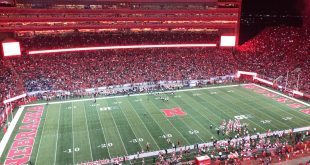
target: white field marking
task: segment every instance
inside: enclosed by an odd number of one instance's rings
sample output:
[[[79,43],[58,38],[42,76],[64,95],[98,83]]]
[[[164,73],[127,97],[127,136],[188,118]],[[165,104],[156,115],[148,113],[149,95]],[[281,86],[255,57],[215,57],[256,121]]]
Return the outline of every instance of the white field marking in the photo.
[[[199,134],[199,131],[197,130],[192,130],[188,131],[190,133],[188,134],[194,135],[195,134]]]
[[[180,119],[190,130],[194,130],[186,123],[188,122],[183,121],[185,120],[181,118]],[[203,129],[208,131],[209,132],[203,125],[195,120],[193,121],[197,123],[197,125],[201,125]],[[203,142],[205,142],[198,134],[194,134]],[[194,117],[190,114],[187,115],[191,116],[192,119]],[[173,102],[174,102],[178,105],[176,102],[176,101],[173,100]],[[200,96],[201,95],[197,96],[200,97]]]
[[[202,117],[210,122],[210,123],[214,124],[211,120],[210,121],[208,117],[207,117],[199,111],[198,111],[194,110],[201,115],[202,116],[204,116]],[[195,123],[196,122],[200,125],[201,125],[203,129],[207,130],[207,132],[213,133],[211,131],[205,128],[205,126],[203,126],[199,121],[198,123],[195,119]],[[200,106],[198,107],[202,107],[202,109],[206,108],[202,105],[200,104],[196,104]],[[194,102],[198,102],[194,99],[193,100]],[[192,118],[194,117],[190,114],[187,115],[192,116]],[[190,100],[191,98],[192,100],[192,98],[188,96]],[[214,138],[217,139],[217,137]],[[212,113],[214,114],[213,111]]]
[[[180,120],[184,123],[185,123],[186,126],[190,129],[190,131],[188,131],[190,133],[191,130],[192,132],[195,132],[195,134],[192,134],[192,135],[196,135],[202,142],[206,142],[198,135],[199,131],[196,130],[193,130],[183,119]],[[203,127],[204,129],[205,127]],[[193,131],[192,130],[193,130]],[[198,133],[197,133],[198,132]]]
[[[304,102],[289,96],[287,96],[283,94],[269,89],[256,84],[252,84],[256,86],[264,89],[277,94],[290,99],[303,104],[310,107],[310,104]]]
[[[136,99],[135,102],[141,102],[142,101],[141,97],[140,99]]]
[[[232,90],[228,90],[230,91],[226,91],[230,93],[235,92]]]
[[[101,129],[105,140],[106,146],[108,146],[109,143],[108,143],[104,133],[103,126],[103,124],[102,124],[100,116],[97,107],[98,109],[97,105],[95,106],[96,112],[97,114],[101,125]],[[109,151],[109,147],[107,147],[108,154],[109,154],[109,158],[111,158],[111,156]]]
[[[193,96],[200,96],[202,94],[200,93],[194,93]]]
[[[165,119],[170,123],[170,126],[171,124],[173,128],[174,126],[174,128],[184,139],[189,145],[190,143],[189,142],[181,132],[172,124],[166,115],[162,114]],[[152,103],[155,108],[157,106],[152,102],[150,103]],[[151,114],[151,116],[152,116],[152,115]],[[155,121],[156,121],[156,120],[155,119]],[[165,133],[165,132],[164,131],[164,133]]]
[[[283,123],[283,125],[285,125],[289,127],[291,127],[285,122],[281,121],[281,119],[273,119],[277,122]],[[267,124],[272,122],[272,120],[261,120],[260,122],[264,124]],[[273,107],[278,108],[274,105],[270,105],[272,106],[269,106],[269,108]],[[268,116],[272,118],[272,115],[265,114]],[[284,110],[282,110],[286,113],[289,113],[291,116],[291,113],[287,112]],[[277,129],[280,127],[276,126]],[[300,119],[304,121],[306,120]],[[283,109],[278,109],[281,110]],[[251,107],[253,107],[252,105]]]
[[[54,161],[54,165],[56,165],[56,162],[57,150],[58,138],[59,134],[58,136],[59,132],[58,134],[59,130],[59,123],[60,119],[61,109],[62,104],[60,104],[59,109],[58,123],[57,128],[58,126],[56,136],[56,143],[55,154]]]
[[[84,115],[86,120],[85,120],[87,128],[87,132],[89,145],[91,154],[91,158],[93,162],[93,153],[92,152],[90,139],[89,135],[89,131],[88,126],[86,113],[85,106],[84,102],[83,101],[83,105]]]
[[[292,120],[293,117],[282,117],[283,120]]]
[[[148,132],[150,136],[153,140],[158,148],[159,150],[160,148],[155,140],[150,132],[147,128],[145,124],[141,118],[140,117],[135,110],[133,110],[134,112],[138,117],[143,124],[145,128]],[[135,109],[132,104],[128,101],[128,102],[133,109]]]
[[[96,104],[92,104],[89,106],[100,106],[100,104],[98,103]]]
[[[283,96],[290,99],[301,103],[305,105],[310,105],[306,103],[294,98],[290,97],[287,96],[278,92],[276,92],[267,88],[261,86],[253,83],[249,85],[253,85],[255,86],[269,91],[273,93],[275,93],[279,95]],[[301,120],[308,122],[307,120],[304,120],[300,118],[297,116],[298,119],[299,118]],[[295,115],[288,112],[285,113],[289,113],[289,114],[294,116],[295,117],[296,117]],[[277,121],[281,122],[281,121],[279,118]],[[302,114],[308,116],[307,114],[301,113]],[[288,126],[288,124],[284,123],[284,124]],[[244,84],[243,86],[247,85],[248,84]]]
[[[123,145],[124,149],[126,153],[127,156],[128,154],[128,153],[125,146],[121,135],[120,134],[118,127],[113,116],[113,114],[110,114],[116,127],[117,131]],[[111,111],[111,113],[112,113],[112,112]]]
[[[72,139],[73,137],[72,142],[73,140],[72,144],[73,142],[73,147],[72,147],[75,151],[74,140],[74,135],[73,124],[74,126],[73,121],[73,115],[74,109],[77,107],[72,105],[74,104],[72,102],[71,105],[73,108],[71,109],[72,111],[72,116],[71,114],[72,118]],[[73,153],[73,164],[75,164],[74,161],[74,150]]]
[[[24,106],[21,106],[18,110],[15,116],[11,122],[7,130],[7,131],[3,137],[0,143],[0,157],[2,157],[3,152],[13,132],[13,130],[14,130],[17,123],[18,122],[21,115],[24,109]]]
[[[163,135],[158,137],[160,138],[164,138],[164,139],[168,138],[172,138],[172,135],[170,134],[165,134]]]
[[[102,111],[109,111],[113,109],[110,107],[100,107],[99,110]],[[96,105],[96,109],[97,111],[97,107]]]
[[[48,103],[38,103],[36,104],[30,104],[21,106],[11,123],[11,124],[8,129],[8,130],[5,135],[1,141],[0,150],[0,156],[2,156],[2,154],[7,143],[17,123],[17,122],[19,119],[23,110],[23,108],[30,106],[42,105],[46,105]],[[235,87],[240,85],[224,85],[226,86],[207,87],[202,88],[184,89],[175,91],[175,92],[192,91],[208,89],[226,88],[231,87]],[[66,101],[54,102],[49,102],[49,104],[55,104],[73,102],[77,102],[90,101],[94,99],[90,98],[88,99],[70,100]],[[111,96],[107,97],[97,98],[97,100],[100,100],[114,98],[128,97],[127,95],[123,95],[121,96]],[[133,94],[130,96],[134,96],[147,95],[147,93],[142,93],[144,94]],[[168,93],[166,92],[157,92],[160,93]],[[240,84],[243,85],[250,85],[248,84]],[[57,146],[57,140],[56,142],[56,148]],[[310,104],[302,103],[308,105]],[[57,138],[58,140],[58,136],[57,134]],[[286,97],[288,96],[283,95]],[[268,88],[267,90],[269,90]],[[273,90],[272,92],[274,92]],[[288,98],[290,98],[289,96]],[[14,121],[16,122],[13,122]]]
[[[176,95],[173,97],[177,98],[181,98],[181,95]]]
[[[153,115],[150,115],[152,119],[153,119],[160,129],[164,134],[168,134],[166,133],[165,132],[162,128],[157,121],[157,119],[156,121],[153,117]],[[142,102],[142,106],[145,107],[144,104],[146,103]],[[149,111],[145,111],[149,114],[151,113]],[[154,104],[153,106],[155,107]],[[155,142],[157,143],[156,140]]]
[[[104,144],[100,144],[99,146],[96,147],[101,148],[108,148],[113,146],[113,143],[108,143]]]
[[[217,92],[212,92],[209,94],[217,94]]]
[[[38,151],[37,151],[35,163],[36,163],[38,158],[40,146],[41,142],[43,138],[44,133],[44,129],[47,117],[48,112],[46,107],[46,112],[47,110],[45,118],[43,125],[43,128],[41,133],[41,137],[39,142]]]
[[[122,104],[122,102],[120,101],[117,101],[113,102],[113,104]]]
[[[134,143],[144,142],[143,141],[145,140],[142,138],[136,138],[134,139],[129,141],[129,142]]]
[[[270,124],[271,122],[271,120],[263,120],[259,122],[262,122],[260,123],[266,124]]]
[[[261,130],[267,130],[255,122],[250,119],[248,120],[252,123],[254,124],[252,125],[256,125],[261,128],[263,129]],[[243,102],[240,102],[243,104],[248,106],[250,105],[248,105]],[[240,115],[242,114],[238,111],[235,111]],[[225,107],[228,107],[228,105],[224,104]],[[210,104],[214,105],[214,103],[210,102]],[[218,110],[222,112],[224,111],[221,111],[221,109]],[[245,84],[243,85],[247,85],[249,84]],[[204,98],[201,99],[206,100]],[[235,104],[234,104],[235,106],[237,105]],[[210,112],[214,113],[211,111],[210,111]]]
[[[261,88],[277,94],[290,99],[300,103],[309,107],[310,105],[310,104],[304,102],[299,100],[292,97],[287,96],[283,94],[269,89],[256,84],[252,84],[254,85]],[[306,116],[310,116],[309,115],[304,113],[300,111],[297,111]],[[301,120],[306,121],[306,120],[301,119]],[[292,116],[296,117],[295,115]],[[298,116],[297,117],[298,118],[300,119]]]
[[[142,138],[138,138],[134,131],[133,127],[132,127],[130,122],[129,121],[127,117],[124,113],[125,112],[121,111],[124,115],[126,120],[127,120],[127,122],[129,125],[133,133],[137,140],[138,139],[142,139]],[[141,148],[142,150],[143,148],[142,146],[139,142],[141,141],[138,141],[138,143]],[[120,107],[119,106],[119,108],[120,108]],[[142,141],[143,141],[144,140],[142,140]]]
[[[187,89],[183,89],[175,91],[175,92],[192,91],[208,89],[209,89],[226,88],[239,86],[241,85],[227,85],[223,86],[209,87],[199,88]],[[148,95],[147,93],[143,93],[141,94],[133,94],[129,96],[127,95],[116,96],[112,96],[97,98],[97,100],[101,100],[105,99],[116,98],[126,97],[135,96]],[[88,99],[84,99],[72,100],[56,102],[49,102],[49,104],[57,104],[61,103],[76,102],[87,101],[91,101],[94,99],[90,98]],[[25,106],[29,106],[42,105],[46,105],[46,103],[36,103],[38,104],[33,104],[23,105]],[[170,91],[165,91],[163,92],[156,92],[159,93],[167,93]],[[245,85],[250,85],[248,84],[242,84]]]
[[[164,150],[157,150],[159,151],[154,151],[150,152],[140,153],[139,156],[141,158],[149,157],[153,156],[157,156],[160,152],[164,153],[166,151]],[[310,129],[310,126],[306,127],[303,127],[294,129],[293,132],[297,132],[306,131]],[[207,146],[213,146],[213,142],[209,142],[207,143],[203,143],[197,144],[200,146],[206,145]],[[137,158],[137,155],[129,155],[127,157],[129,161]],[[174,152],[175,150],[176,149],[172,148],[171,149],[167,149],[167,152],[170,153]],[[268,135],[265,133],[263,133],[258,136],[262,137],[266,137]],[[227,140],[221,140],[217,142],[220,143],[227,143]],[[191,146],[186,146],[186,148],[194,149],[194,145],[189,145]],[[256,139],[257,137],[257,135],[256,134],[251,136],[252,139]],[[176,150],[177,152],[179,152],[181,148],[184,150],[184,147],[179,147]],[[290,130],[281,130],[281,132],[284,131],[286,133],[290,132]],[[242,137],[235,139],[241,141],[243,137]],[[274,131],[270,133],[273,134],[277,132],[278,131]]]

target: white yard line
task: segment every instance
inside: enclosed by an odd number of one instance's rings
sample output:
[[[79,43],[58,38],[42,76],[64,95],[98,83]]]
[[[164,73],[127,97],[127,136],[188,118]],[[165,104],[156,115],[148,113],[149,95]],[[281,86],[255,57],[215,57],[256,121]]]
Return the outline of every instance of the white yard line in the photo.
[[[74,132],[73,127],[74,129],[73,125],[74,127],[73,120],[73,111],[74,113],[73,103],[71,103],[71,107],[72,115],[71,114],[72,118],[72,136],[73,140],[72,138],[73,148],[72,146],[73,153],[72,151],[73,157],[73,165],[74,163],[74,154],[75,150],[74,141]]]
[[[44,129],[47,117],[48,114],[47,107],[45,111],[47,111],[46,114],[45,119],[43,125],[42,131],[41,134],[41,138],[40,139],[38,148],[36,156],[35,163],[36,163],[38,158],[40,146],[41,142],[43,138],[44,132],[45,129]]]
[[[149,134],[150,136],[153,140],[158,148],[159,150],[160,148],[157,143],[155,139],[153,137],[149,130],[147,128],[145,124],[141,118],[140,118],[139,114],[136,114],[138,113],[134,110],[133,110],[134,112],[138,117],[143,124],[145,128]],[[127,100],[131,107],[134,109],[135,109],[129,100]]]
[[[24,106],[21,106],[18,110],[14,118],[11,122],[7,130],[7,131],[3,137],[0,143],[0,157],[2,157],[2,155],[10,138],[17,123],[18,122],[21,115],[24,109]]]
[[[267,88],[253,83],[253,85],[254,85],[261,88],[269,91],[277,94],[290,99],[303,104],[307,106],[310,106],[310,104],[304,102],[299,100],[292,97],[290,97],[281,93],[277,92]]]
[[[226,85],[224,86],[207,87],[202,88],[198,88],[186,89],[176,90],[175,92],[192,91],[207,89],[211,89],[224,88],[240,86],[241,85]],[[53,102],[49,102],[49,104],[54,104],[65,103],[76,102],[89,101],[93,100],[93,98],[89,98],[89,99],[70,100],[66,101]],[[112,96],[97,98],[95,99],[100,100],[114,98],[129,97],[126,95],[122,95],[118,96]],[[38,103],[36,104],[29,104],[24,106],[46,105],[46,103]],[[148,93],[143,93],[141,94],[133,94],[129,96],[135,96],[148,95]],[[166,93],[170,91],[165,91],[163,92],[155,92],[158,93]],[[245,85],[247,84],[242,84]]]
[[[56,139],[56,145],[55,154],[54,161],[54,165],[56,165],[57,150],[58,140],[59,132],[58,134],[59,130],[59,127],[60,123],[59,125],[61,110],[61,105],[63,104],[60,104],[59,108],[60,106],[59,110],[58,123],[57,128],[58,126],[57,130]]]
[[[200,126],[203,130],[208,132],[211,133],[213,133],[209,130],[199,122],[195,120],[193,116],[191,114],[187,113],[193,120],[196,124]],[[195,129],[196,128],[192,128],[187,124],[188,123],[183,120],[185,119],[180,118],[181,121],[186,124],[189,129],[191,129],[190,131]],[[195,133],[199,139],[203,142],[205,142],[205,140],[204,140],[196,133]],[[198,111],[194,110],[201,115],[206,119],[212,123],[213,124],[215,124],[211,122],[211,121],[204,117],[204,115],[203,115]],[[171,101],[172,101],[177,105],[178,105],[176,101],[171,99]]]
[[[171,124],[173,128],[178,132],[179,132],[179,133],[187,143],[187,144],[191,144],[183,134],[174,126],[166,116],[162,114],[162,115],[170,124],[170,126]],[[157,106],[155,105],[156,104],[151,101],[151,104],[154,105],[152,106],[157,108]],[[159,127],[161,126],[159,125],[158,125]],[[155,119],[154,120],[157,122]]]
[[[107,150],[109,155],[109,159],[111,159],[111,154],[110,154],[107,140],[105,136],[104,129],[103,131],[104,128],[102,123],[101,120],[97,107],[97,103],[95,103],[96,107],[95,105],[96,112],[98,116],[100,122],[101,128],[104,138],[106,145]]]
[[[122,141],[122,136],[121,136],[117,125],[112,114],[111,114],[113,121],[115,125],[117,131],[122,143],[126,153],[128,156],[128,153],[124,144],[123,139]],[[113,112],[109,112],[107,113],[111,113]]]
[[[129,125],[133,133],[137,140],[141,137],[137,137],[137,136],[134,131],[134,130],[129,121],[125,114],[122,112],[124,114],[125,118],[127,121],[127,122]],[[142,150],[143,150],[143,148],[139,141],[138,142],[138,143]]]
[[[152,120],[156,121],[155,122],[164,134],[164,135],[168,134],[168,133],[164,131],[162,127],[161,127],[157,121],[151,114],[148,110],[145,111],[151,116]],[[142,102],[142,106],[145,107],[144,104],[144,102]],[[153,106],[155,107],[154,104]],[[156,140],[155,142],[157,143]]]
[[[83,103],[83,108],[86,121],[87,130],[88,138],[89,145],[91,154],[91,158],[93,162],[93,153],[92,152],[90,139],[89,130],[88,126],[86,113],[84,101]]]
[[[157,156],[161,151],[161,153],[165,153],[165,150],[157,150],[159,151],[155,151],[143,153],[139,154],[139,157],[142,158],[154,156]],[[310,129],[310,126],[306,127],[303,127],[294,129],[293,132],[299,132],[306,131]],[[197,144],[200,146],[206,145],[207,146],[213,146],[213,142],[207,142],[209,143],[205,143]],[[129,155],[127,157],[129,161],[137,158],[137,155]],[[167,149],[167,152],[170,153],[174,152],[175,151],[172,147],[171,149]],[[262,137],[266,137],[268,135],[265,133],[263,133],[258,136]],[[191,146],[184,146],[187,148],[194,149],[194,145],[189,145]],[[178,152],[179,152],[181,148],[184,150],[184,147],[179,147],[175,150]],[[256,139],[257,137],[257,135],[256,134],[251,136],[252,139]],[[227,144],[227,140],[221,140],[217,142],[220,143],[226,142]],[[289,130],[281,130],[284,131],[286,134],[291,131]],[[243,140],[241,139],[245,137],[240,137],[235,140]],[[278,131],[274,131],[270,133],[273,134],[277,132]]]
[[[169,117],[166,117],[163,113],[162,115],[170,124],[184,139],[188,144],[191,144],[185,136],[180,132],[168,118]],[[155,107],[156,107],[155,103],[151,102]]]

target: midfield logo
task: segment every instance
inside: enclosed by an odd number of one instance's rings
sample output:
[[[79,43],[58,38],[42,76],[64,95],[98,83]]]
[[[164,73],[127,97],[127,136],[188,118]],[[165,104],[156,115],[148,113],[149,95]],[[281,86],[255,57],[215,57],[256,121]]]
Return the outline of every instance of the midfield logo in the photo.
[[[161,111],[165,113],[166,117],[180,116],[184,116],[187,114],[179,107],[175,107],[177,108],[167,109],[162,109]]]

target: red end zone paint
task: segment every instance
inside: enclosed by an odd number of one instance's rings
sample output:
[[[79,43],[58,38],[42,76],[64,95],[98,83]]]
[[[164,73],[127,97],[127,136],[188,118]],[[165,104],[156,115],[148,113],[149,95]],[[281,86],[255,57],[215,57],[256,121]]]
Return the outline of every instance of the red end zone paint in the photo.
[[[160,110],[163,111],[165,113],[166,117],[180,116],[184,116],[187,114],[179,107],[175,107],[177,108],[168,109],[164,109]]]
[[[256,89],[256,86],[249,84],[251,85],[245,85],[242,87],[249,89]]]
[[[43,114],[44,106],[36,106],[27,109],[23,120],[22,119],[22,124],[19,128],[19,132],[15,137],[12,145],[9,151],[8,152],[4,165],[18,165],[25,164],[30,160],[30,156],[32,152],[34,143],[35,143],[35,136],[36,138],[38,128],[40,124],[40,120]]]
[[[286,105],[294,109],[301,108],[305,107],[301,104],[297,103],[292,103],[294,104],[290,104]]]
[[[81,51],[98,50],[102,50],[121,49],[131,49],[150,48],[163,48],[182,47],[215,47],[218,45],[214,44],[166,44],[162,45],[135,45],[117,46],[111,46],[93,47],[84,47],[76,48],[58,49],[45,50],[31,51],[27,52],[30,54],[40,54],[53,53],[64,52]]]
[[[291,108],[293,109],[304,108],[305,106],[299,103],[297,103],[293,101],[290,99],[283,97],[278,97],[280,98],[276,97],[280,95],[272,93],[271,93],[264,89],[262,89],[258,88],[253,85],[244,85],[243,87],[252,91],[256,93],[261,94],[267,97],[271,98],[279,103],[285,104]],[[304,113],[307,112],[306,110]]]
[[[310,115],[310,108],[306,109],[300,111],[306,114]]]

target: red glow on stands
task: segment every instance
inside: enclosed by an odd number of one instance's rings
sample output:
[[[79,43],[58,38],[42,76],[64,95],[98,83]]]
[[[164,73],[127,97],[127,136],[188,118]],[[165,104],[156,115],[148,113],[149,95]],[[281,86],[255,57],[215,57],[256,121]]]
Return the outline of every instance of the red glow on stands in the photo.
[[[167,44],[165,45],[136,45],[118,46],[112,46],[94,47],[87,47],[75,48],[59,49],[43,50],[33,51],[29,51],[28,55],[29,54],[37,54],[54,53],[64,52],[79,51],[98,50],[102,50],[119,49],[131,49],[150,48],[164,48],[183,47],[215,47],[218,45],[214,44]]]

